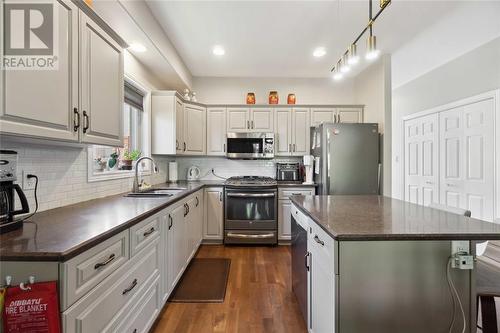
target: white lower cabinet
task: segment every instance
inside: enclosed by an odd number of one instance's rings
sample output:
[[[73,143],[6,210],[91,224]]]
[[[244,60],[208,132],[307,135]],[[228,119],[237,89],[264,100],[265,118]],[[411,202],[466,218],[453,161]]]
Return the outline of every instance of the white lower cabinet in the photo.
[[[331,333],[335,332],[335,281],[336,277],[334,268],[335,244],[334,240],[328,235],[317,225],[311,220],[309,220],[308,242],[309,262],[310,266],[309,275],[308,291],[309,303],[309,321],[308,325],[309,332],[320,333]]]
[[[204,214],[203,235],[203,239],[210,240],[223,240],[223,219],[224,215],[223,208],[223,187],[211,187],[205,189]]]
[[[278,190],[278,240],[288,241],[291,240],[291,205],[290,196],[297,195],[315,195],[315,188],[310,186],[306,186],[304,187],[279,187]]]

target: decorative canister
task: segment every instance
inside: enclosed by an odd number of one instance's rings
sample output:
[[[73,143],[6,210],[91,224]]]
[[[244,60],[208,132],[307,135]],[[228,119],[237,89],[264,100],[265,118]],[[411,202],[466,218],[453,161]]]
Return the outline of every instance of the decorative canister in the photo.
[[[246,103],[247,104],[255,104],[256,100],[255,99],[255,93],[251,92],[249,92],[248,94],[247,92]]]
[[[269,104],[277,104],[279,103],[279,99],[278,92],[276,91],[270,91],[269,96]]]
[[[296,98],[295,94],[291,93],[292,94],[288,94],[287,103],[288,104],[296,104]]]

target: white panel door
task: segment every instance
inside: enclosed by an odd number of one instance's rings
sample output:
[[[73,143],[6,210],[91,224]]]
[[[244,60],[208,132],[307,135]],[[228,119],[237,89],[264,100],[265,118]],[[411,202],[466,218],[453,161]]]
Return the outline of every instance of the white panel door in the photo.
[[[203,239],[215,239],[219,240],[223,238],[223,188],[206,188],[205,191],[205,205],[204,224]]]
[[[438,188],[438,173],[439,169],[438,152],[438,116],[435,114],[417,118],[405,122],[405,200],[414,203],[429,206],[432,202],[439,203]]]
[[[494,166],[494,103],[492,98],[484,100],[445,111],[440,113],[440,127],[441,161],[440,198],[442,204],[470,210],[473,217],[488,220],[493,220]]]
[[[0,130],[4,133],[71,141],[78,141],[79,128],[73,125],[78,125],[78,116],[77,112],[82,113],[79,109],[78,88],[78,7],[70,1],[54,1],[58,18],[58,44],[59,51],[58,58],[58,70],[0,70],[0,88],[3,87],[0,92]]]
[[[248,108],[227,108],[227,132],[246,132],[250,130],[250,123],[249,114],[250,112]]]
[[[280,156],[287,156],[291,155],[292,149],[292,109],[288,108],[279,108],[275,110],[275,114],[276,132],[275,130],[276,138],[275,151],[275,155]]]
[[[205,154],[206,148],[206,125],[205,127],[206,119],[206,110],[205,108],[193,105],[185,104],[184,107],[184,142],[185,140],[184,154],[194,155],[198,155]]]
[[[251,115],[250,118],[250,127],[251,131],[256,132],[274,132],[273,109],[267,108],[256,108],[250,110]]]
[[[335,109],[329,108],[312,108],[311,111],[311,126],[317,126],[323,122],[334,122]]]
[[[362,123],[363,121],[363,109],[361,108],[338,108],[337,111],[337,122],[342,123]]]
[[[309,109],[305,108],[293,108],[292,127],[293,155],[297,156],[301,156],[309,154],[310,144],[310,118]]]
[[[291,240],[291,200],[279,200],[278,207],[278,240]]]
[[[84,14],[80,12],[80,59],[82,126],[82,141],[88,143],[118,146],[122,146],[123,128],[123,105],[124,101],[123,92],[124,88],[123,59],[123,49],[100,27]]]
[[[207,155],[224,156],[226,152],[226,108],[208,108],[207,111]]]

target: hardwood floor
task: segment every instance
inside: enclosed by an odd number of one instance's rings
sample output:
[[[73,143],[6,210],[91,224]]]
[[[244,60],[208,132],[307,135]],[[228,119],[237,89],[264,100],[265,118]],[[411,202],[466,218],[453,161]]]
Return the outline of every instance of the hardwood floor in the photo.
[[[158,333],[173,332],[177,333],[190,332],[202,333],[207,332],[275,332],[300,333],[307,332],[306,326],[300,312],[298,305],[291,289],[291,255],[289,246],[267,247],[225,247],[221,245],[203,245],[196,256],[202,258],[222,257],[231,259],[230,274],[224,303],[168,303],[159,320],[153,332]]]

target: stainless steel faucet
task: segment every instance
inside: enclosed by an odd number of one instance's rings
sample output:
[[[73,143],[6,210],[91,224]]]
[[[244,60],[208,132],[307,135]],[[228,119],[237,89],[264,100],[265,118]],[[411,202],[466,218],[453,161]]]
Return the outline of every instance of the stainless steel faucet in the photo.
[[[146,159],[151,161],[153,166],[153,172],[158,174],[159,170],[154,160],[150,157],[144,156],[145,157],[140,157],[136,162],[135,170],[135,174],[132,192],[136,193],[141,191],[142,179],[139,183],[139,178],[138,180],[139,174],[138,174],[140,163],[141,161]]]

